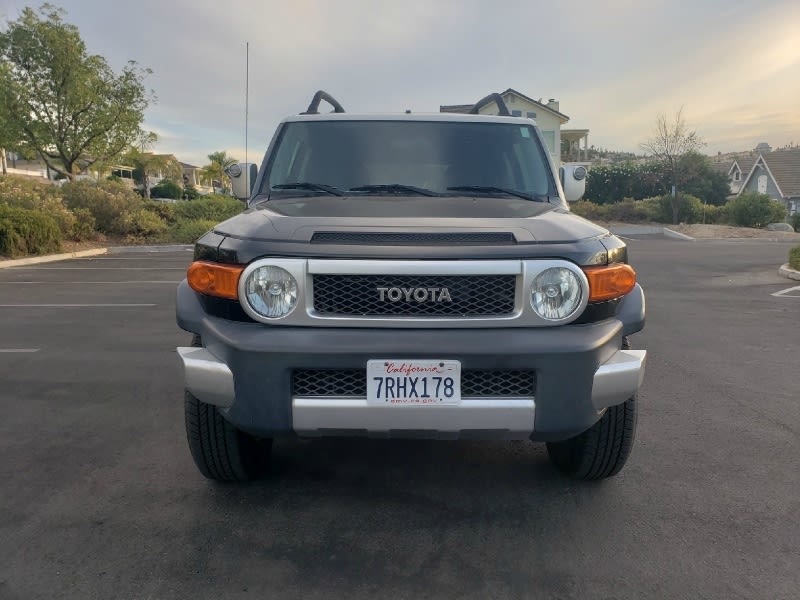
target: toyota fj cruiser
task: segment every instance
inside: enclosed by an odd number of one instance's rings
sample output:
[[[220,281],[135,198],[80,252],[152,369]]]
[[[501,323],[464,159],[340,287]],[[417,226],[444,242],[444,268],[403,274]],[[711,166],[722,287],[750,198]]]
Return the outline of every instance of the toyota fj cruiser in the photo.
[[[200,472],[215,480],[248,480],[265,469],[272,440],[283,435],[519,439],[544,441],[556,467],[578,479],[598,479],[616,474],[626,462],[634,441],[638,392],[644,372],[645,350],[631,350],[627,338],[645,326],[645,300],[623,242],[603,228],[570,213],[567,203],[583,196],[586,170],[569,164],[556,170],[534,121],[510,116],[502,98],[495,94],[480,101],[469,114],[349,114],[329,95],[318,91],[306,112],[282,120],[258,170],[254,164],[234,164],[229,170],[235,195],[247,201],[247,211],[216,226],[197,241],[187,277],[177,289],[177,323],[194,336],[192,346],[177,348],[185,373],[185,412],[188,444]],[[479,107],[495,101],[500,116],[478,115]],[[333,105],[333,113],[318,114],[321,99]]]

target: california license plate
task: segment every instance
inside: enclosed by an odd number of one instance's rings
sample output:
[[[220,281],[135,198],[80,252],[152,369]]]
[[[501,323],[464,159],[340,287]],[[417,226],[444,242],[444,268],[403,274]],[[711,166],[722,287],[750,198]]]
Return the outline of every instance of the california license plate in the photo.
[[[387,359],[385,360],[368,360],[367,365],[367,400],[369,404],[392,405],[439,405],[458,404],[461,400],[461,388],[460,383],[461,361],[447,360]]]

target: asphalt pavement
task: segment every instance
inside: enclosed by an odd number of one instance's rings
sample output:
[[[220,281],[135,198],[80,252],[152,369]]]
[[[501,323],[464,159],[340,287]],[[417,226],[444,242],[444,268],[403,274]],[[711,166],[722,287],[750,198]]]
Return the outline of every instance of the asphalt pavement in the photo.
[[[190,338],[174,324],[174,290],[191,258],[190,251],[120,254],[0,270],[0,600],[56,599],[289,598],[799,598],[800,590],[800,291],[772,295],[799,284],[776,276],[790,245],[772,242],[682,242],[651,236],[630,241],[630,255],[648,297],[648,327],[632,341],[649,352],[636,445],[627,467],[617,477],[598,483],[575,483],[551,468],[543,445],[519,442],[443,442],[328,439],[277,443],[268,478],[248,485],[220,485],[205,480],[193,465],[184,439],[181,371],[174,348]]]

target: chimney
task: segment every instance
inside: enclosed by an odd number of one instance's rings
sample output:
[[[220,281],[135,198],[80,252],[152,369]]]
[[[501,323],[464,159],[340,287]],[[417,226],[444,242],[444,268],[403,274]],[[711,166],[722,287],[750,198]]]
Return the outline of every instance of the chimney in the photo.
[[[559,111],[559,103],[556,99],[550,98],[552,99],[549,99],[546,106],[551,109],[557,111]]]

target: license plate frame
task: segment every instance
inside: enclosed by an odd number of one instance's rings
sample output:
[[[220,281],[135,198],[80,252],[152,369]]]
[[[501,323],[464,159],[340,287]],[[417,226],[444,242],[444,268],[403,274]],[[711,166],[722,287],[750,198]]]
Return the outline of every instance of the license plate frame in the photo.
[[[461,362],[457,360],[443,359],[376,359],[367,361],[367,403],[371,405],[392,406],[429,406],[458,405],[461,401]]]

